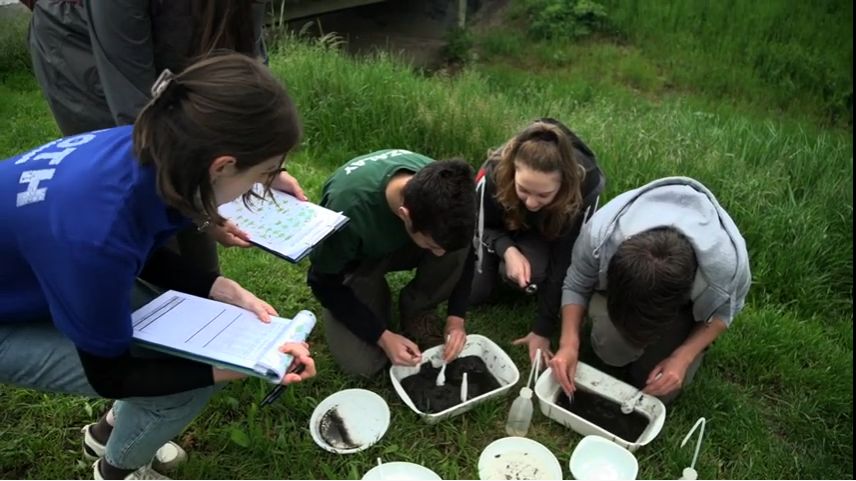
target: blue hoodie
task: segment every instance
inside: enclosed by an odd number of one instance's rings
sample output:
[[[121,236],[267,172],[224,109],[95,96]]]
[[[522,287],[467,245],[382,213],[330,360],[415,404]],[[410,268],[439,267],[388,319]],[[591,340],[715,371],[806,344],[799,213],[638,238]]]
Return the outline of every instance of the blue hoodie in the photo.
[[[654,228],[671,226],[685,235],[694,247],[698,266],[691,296],[695,321],[708,322],[715,316],[728,326],[743,307],[751,282],[751,275],[745,241],[731,218],[708,189],[697,181],[684,177],[670,177],[657,180],[639,188],[621,194],[602,207],[583,228],[574,247],[571,265],[568,269],[563,288],[562,305],[575,304],[586,306],[594,291],[605,291],[608,285],[607,272],[610,260],[622,242],[631,236]]]
[[[133,153],[131,125],[60,139],[0,163],[0,318],[0,322],[9,323],[51,318],[58,329],[79,348],[94,355],[113,357],[126,351],[131,341],[130,293],[134,281],[152,250],[189,222],[164,204],[157,194],[155,172],[152,166],[141,166]]]

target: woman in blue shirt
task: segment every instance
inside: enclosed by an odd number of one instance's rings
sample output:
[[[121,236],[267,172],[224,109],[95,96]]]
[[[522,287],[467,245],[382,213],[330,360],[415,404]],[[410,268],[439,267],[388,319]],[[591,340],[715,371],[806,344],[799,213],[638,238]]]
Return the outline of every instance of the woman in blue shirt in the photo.
[[[19,386],[119,399],[112,409],[113,427],[103,418],[90,434],[100,436],[105,455],[94,464],[96,479],[134,479],[157,475],[149,466],[157,449],[181,431],[204,407],[216,383],[240,378],[244,375],[188,360],[136,351],[131,345],[132,296],[138,277],[159,286],[231,303],[255,312],[263,320],[276,311],[233,280],[199,269],[161,246],[175,231],[193,224],[200,228],[223,222],[216,207],[246,194],[257,181],[270,186],[286,155],[299,141],[300,127],[295,107],[280,83],[257,61],[237,53],[204,59],[174,77],[168,70],[153,87],[153,98],[132,126],[118,127],[61,139],[0,163],[0,319],[0,382]],[[288,374],[281,382],[296,382],[315,375],[314,363],[303,343],[283,346],[305,369],[302,374]]]

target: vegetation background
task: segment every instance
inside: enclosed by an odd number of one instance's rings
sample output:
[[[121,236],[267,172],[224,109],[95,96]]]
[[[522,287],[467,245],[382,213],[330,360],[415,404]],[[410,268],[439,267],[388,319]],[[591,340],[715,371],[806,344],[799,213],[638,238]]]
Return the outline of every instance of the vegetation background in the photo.
[[[689,175],[709,186],[740,227],[749,247],[754,281],[746,308],[729,331],[710,350],[697,378],[669,411],[667,424],[654,443],[638,451],[641,478],[675,478],[690,461],[693,449],[678,444],[698,417],[707,417],[708,429],[697,467],[701,478],[853,478],[852,143],[852,5],[849,1],[727,0],[514,0],[490,22],[453,33],[447,52],[455,67],[432,72],[415,69],[387,52],[353,59],[337,48],[335,39],[307,40],[272,30],[271,68],[289,87],[305,123],[305,139],[288,166],[316,201],[327,174],[351,157],[381,148],[406,148],[438,158],[460,155],[479,166],[488,148],[498,145],[533,118],[551,116],[565,121],[594,149],[609,179],[605,199],[664,175]],[[345,377],[331,361],[320,325],[311,338],[320,373],[312,381],[289,388],[277,404],[263,410],[257,405],[269,386],[257,379],[228,385],[178,440],[192,454],[178,478],[360,478],[378,458],[422,463],[447,479],[477,478],[478,455],[487,444],[501,436],[511,398],[485,403],[470,412],[434,426],[425,425],[398,399],[386,377],[364,382]],[[0,478],[87,478],[91,466],[82,460],[79,428],[108,407],[108,402],[0,386]],[[30,69],[26,45],[27,17],[0,14],[0,159],[9,157],[59,136]],[[332,392],[351,387],[369,388],[388,399],[393,421],[383,440],[365,452],[344,457],[326,453],[313,444],[306,424],[315,405]],[[287,315],[303,308],[321,310],[304,283],[307,264],[291,265],[258,250],[222,250],[222,269]],[[488,334],[510,353],[522,371],[528,370],[525,352],[509,343],[527,332],[536,308],[533,300],[508,295],[500,304],[471,311],[468,332]],[[530,436],[555,452],[567,474],[567,462],[579,436],[536,413]],[[405,284],[408,274],[391,275],[393,286]]]

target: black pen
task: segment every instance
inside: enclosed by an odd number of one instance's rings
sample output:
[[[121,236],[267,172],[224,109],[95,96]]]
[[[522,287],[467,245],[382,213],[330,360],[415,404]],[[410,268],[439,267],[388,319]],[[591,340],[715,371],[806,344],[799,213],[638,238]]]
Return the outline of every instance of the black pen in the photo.
[[[277,400],[281,396],[285,389],[286,385],[282,384],[278,384],[264,397],[259,406],[265,406],[271,404]],[[305,368],[305,366],[301,364],[295,368],[292,372],[296,374],[299,374],[303,372]]]

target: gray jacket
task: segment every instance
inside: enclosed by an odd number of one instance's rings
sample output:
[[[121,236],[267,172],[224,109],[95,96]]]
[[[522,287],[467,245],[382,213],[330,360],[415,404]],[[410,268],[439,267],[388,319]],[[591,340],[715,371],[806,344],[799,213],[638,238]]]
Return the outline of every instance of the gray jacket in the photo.
[[[691,294],[694,318],[700,322],[710,322],[714,316],[728,325],[743,307],[751,281],[749,262],[745,242],[734,222],[709,190],[699,182],[685,177],[670,177],[657,180],[639,188],[623,193],[602,207],[583,228],[574,247],[572,260],[563,285],[562,305],[575,304],[586,306],[594,291],[605,291],[608,285],[607,272],[609,262],[621,243],[631,236],[654,228],[671,226],[683,233],[693,245],[698,263],[698,268]]]

